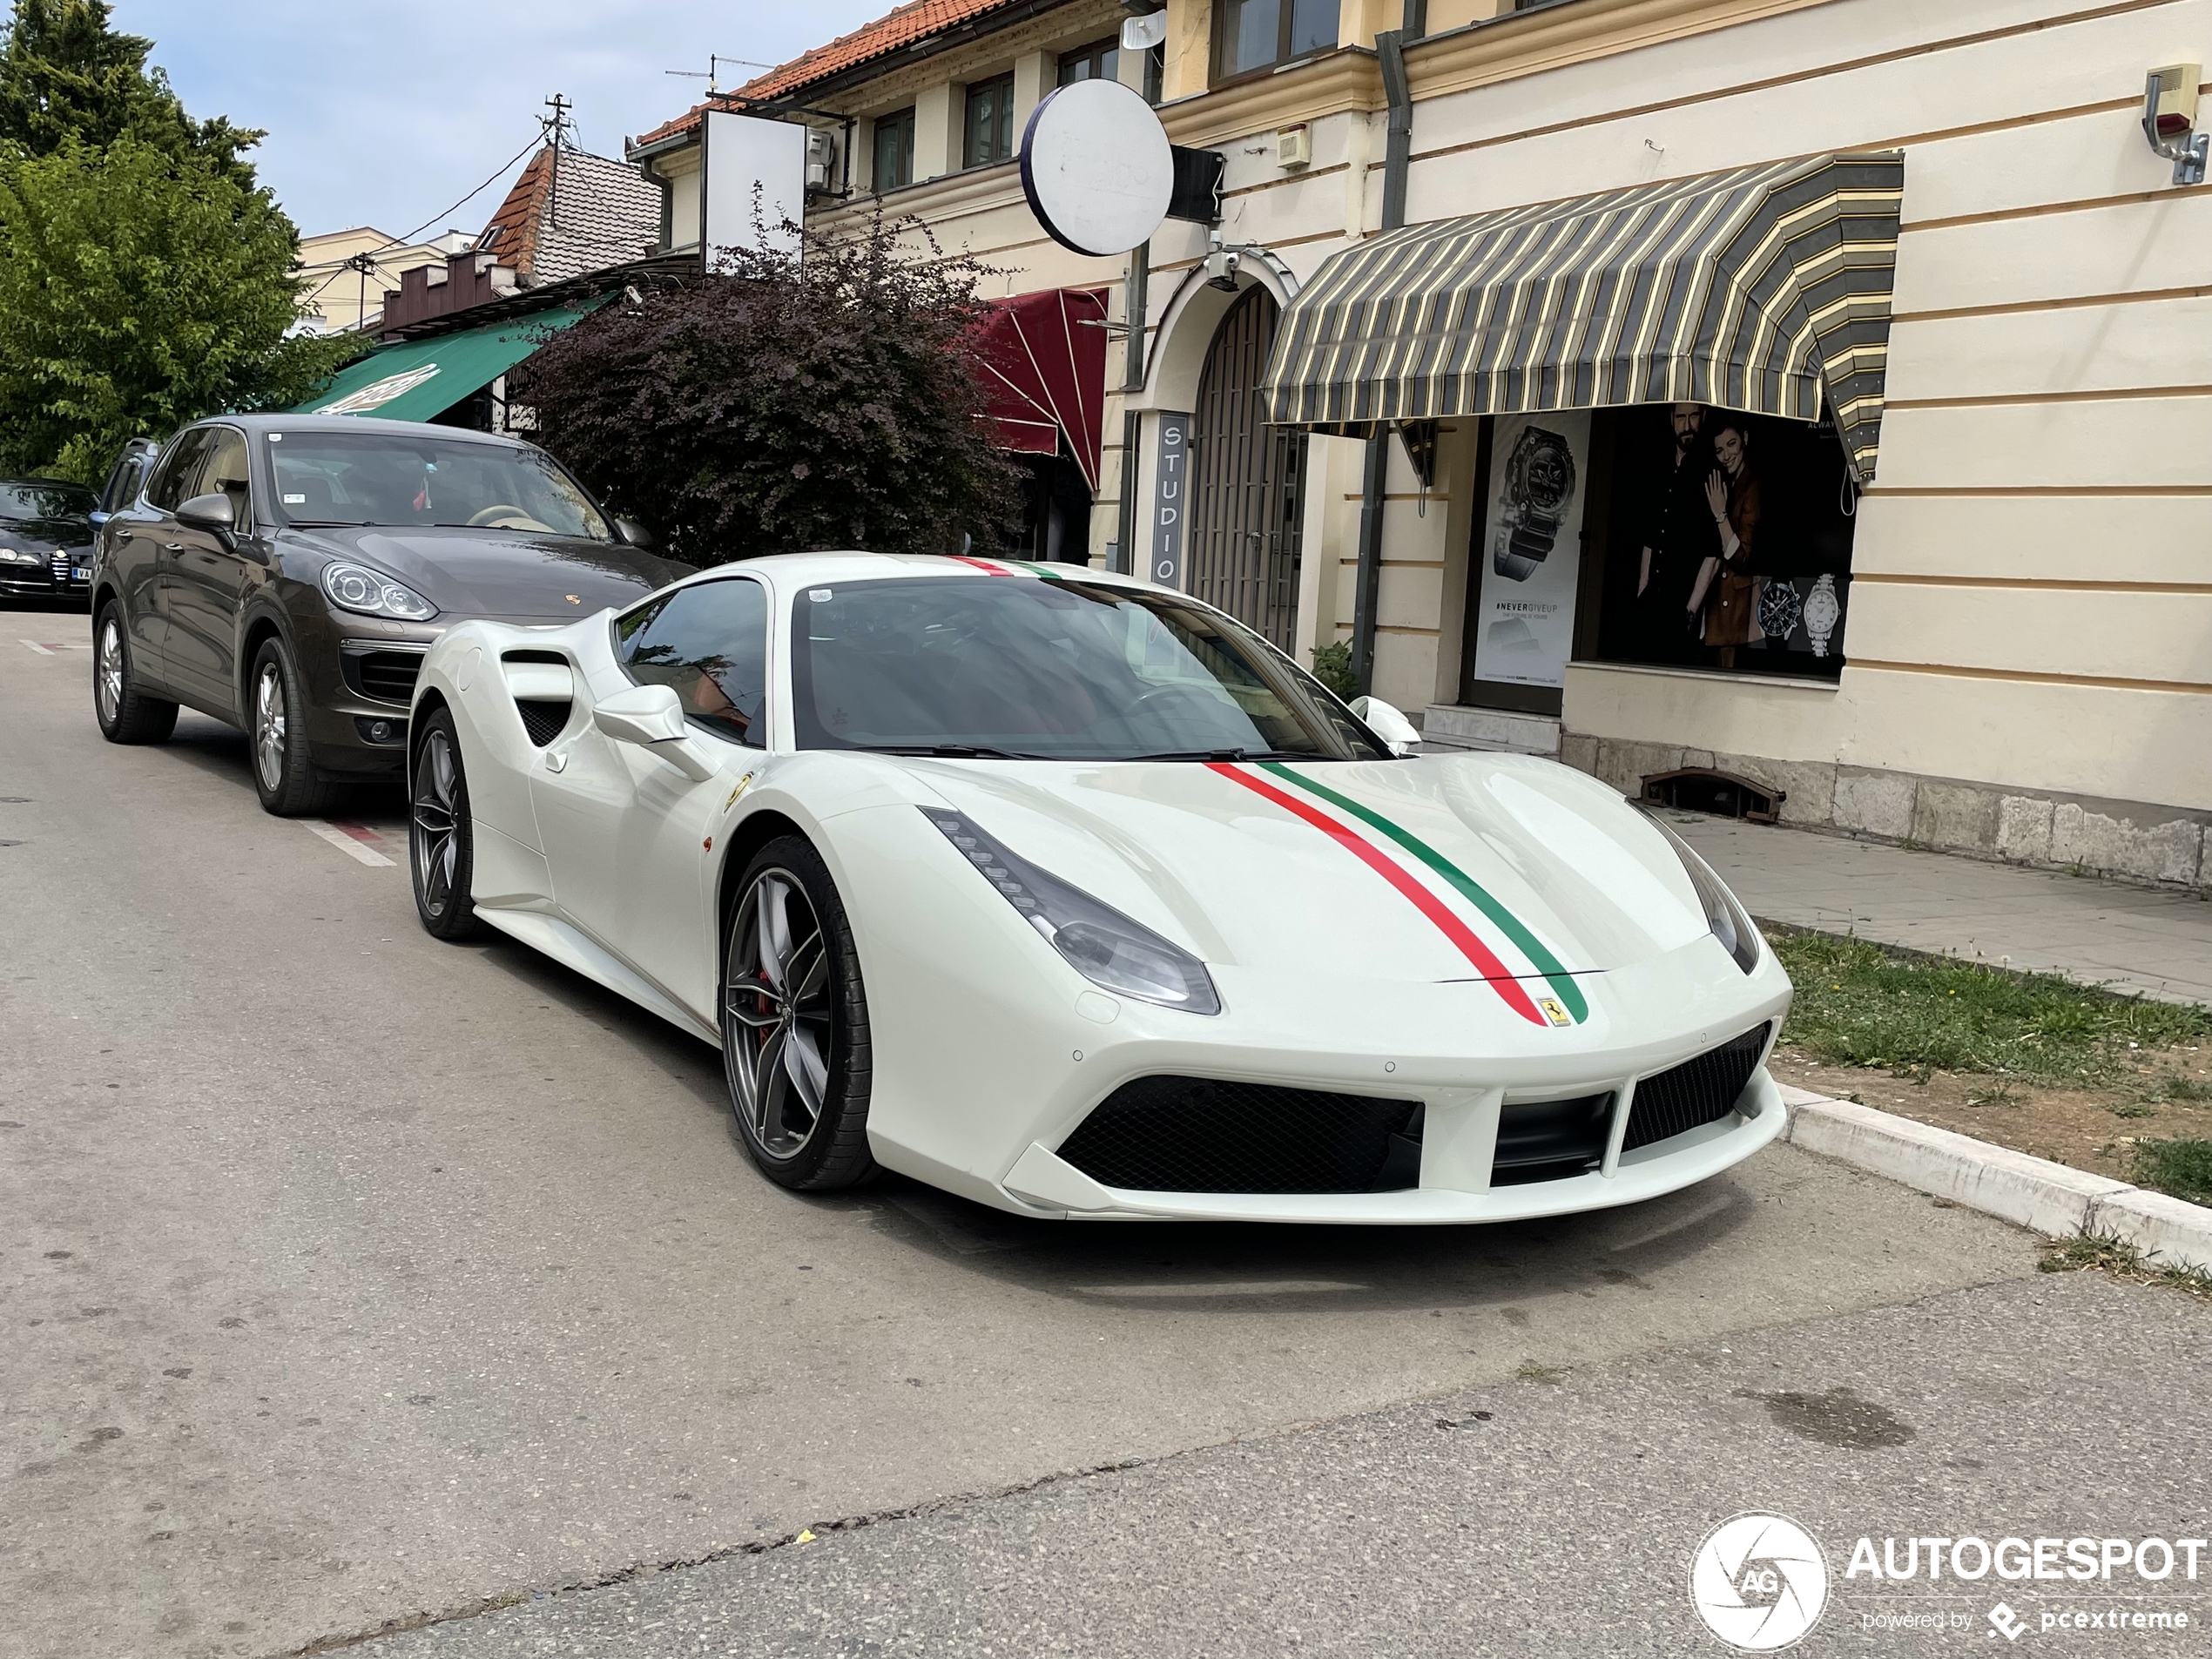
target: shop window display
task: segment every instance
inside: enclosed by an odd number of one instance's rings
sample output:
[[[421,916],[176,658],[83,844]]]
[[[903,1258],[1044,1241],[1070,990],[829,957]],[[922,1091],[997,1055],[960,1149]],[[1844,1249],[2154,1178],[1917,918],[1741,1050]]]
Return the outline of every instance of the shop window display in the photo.
[[[1603,529],[1595,658],[1607,661],[1834,678],[1843,667],[1855,496],[1834,428],[1683,402],[1608,412],[1612,476]]]

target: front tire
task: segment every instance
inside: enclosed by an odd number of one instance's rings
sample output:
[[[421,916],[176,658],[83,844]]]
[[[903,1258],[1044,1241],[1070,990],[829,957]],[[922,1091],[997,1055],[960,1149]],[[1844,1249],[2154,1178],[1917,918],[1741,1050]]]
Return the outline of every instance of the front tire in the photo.
[[[725,1073],[740,1133],[753,1160],[772,1180],[796,1190],[825,1190],[855,1185],[877,1173],[865,1133],[872,1077],[867,1011],[860,965],[843,906],[825,862],[808,841],[794,835],[772,840],[752,859],[742,877],[725,937],[721,1022]]]
[[[102,610],[95,625],[94,691],[96,717],[105,739],[118,745],[159,745],[171,738],[179,712],[178,703],[148,696],[139,686],[131,656],[127,632],[118,605],[111,601]]]
[[[473,907],[473,826],[461,749],[450,711],[441,706],[426,718],[410,771],[409,862],[418,918],[426,933],[451,943],[479,937],[484,929]]]
[[[306,736],[307,699],[297,668],[280,637],[266,639],[256,655],[248,686],[248,711],[251,765],[257,793],[264,811],[280,817],[317,816],[328,812],[341,799],[341,786],[320,780],[314,776]]]

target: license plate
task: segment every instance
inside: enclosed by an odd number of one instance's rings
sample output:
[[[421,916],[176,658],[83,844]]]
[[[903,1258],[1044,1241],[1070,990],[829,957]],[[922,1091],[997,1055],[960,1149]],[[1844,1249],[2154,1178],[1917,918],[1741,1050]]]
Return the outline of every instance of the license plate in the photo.
[[[90,567],[83,566],[73,566],[71,570],[71,580],[81,582],[89,581],[91,572]]]

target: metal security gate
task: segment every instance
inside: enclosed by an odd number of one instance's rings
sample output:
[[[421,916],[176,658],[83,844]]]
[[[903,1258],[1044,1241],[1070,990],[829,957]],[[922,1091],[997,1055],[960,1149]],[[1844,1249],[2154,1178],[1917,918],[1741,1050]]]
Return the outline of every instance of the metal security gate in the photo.
[[[1273,344],[1279,313],[1270,293],[1256,287],[1235,301],[1217,328],[1202,372],[1191,434],[1191,484],[1186,575],[1189,591],[1251,626],[1285,651],[1291,651],[1296,628],[1306,438],[1301,430],[1265,426],[1258,385]]]

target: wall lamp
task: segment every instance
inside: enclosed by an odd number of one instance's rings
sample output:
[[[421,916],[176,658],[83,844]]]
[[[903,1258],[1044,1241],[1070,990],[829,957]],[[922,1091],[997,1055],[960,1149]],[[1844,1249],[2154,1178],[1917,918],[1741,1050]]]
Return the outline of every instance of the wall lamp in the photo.
[[[2194,131],[2202,70],[2197,64],[2181,64],[2152,70],[2147,78],[2141,127],[2147,140],[2156,155],[2174,161],[2173,185],[2202,185],[2207,176],[2208,150],[2212,150],[2212,134]]]

